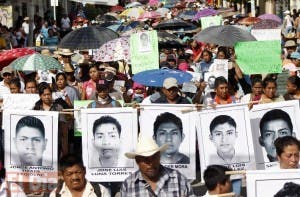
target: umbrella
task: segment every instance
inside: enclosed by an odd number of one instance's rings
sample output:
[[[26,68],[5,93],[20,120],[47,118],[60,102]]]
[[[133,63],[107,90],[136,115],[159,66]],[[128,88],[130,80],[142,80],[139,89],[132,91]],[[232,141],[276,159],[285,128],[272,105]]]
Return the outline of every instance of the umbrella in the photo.
[[[142,20],[153,19],[160,18],[161,16],[161,14],[155,11],[147,11],[145,12],[137,19]]]
[[[189,73],[183,71],[171,69],[154,69],[152,70],[148,70],[140,72],[134,75],[132,79],[136,82],[138,83],[146,86],[161,87],[163,86],[163,81],[167,78],[172,77],[177,79],[178,83],[178,84],[182,84],[191,80],[192,79],[192,75]]]
[[[64,68],[63,67],[57,60],[52,57],[47,56],[36,53],[36,54],[27,55],[19,58],[15,60],[10,64],[8,65],[11,67],[15,70],[28,71],[47,70],[61,70]]]
[[[97,16],[96,19],[98,21],[108,22],[113,21],[118,21],[119,19],[115,16],[107,14],[105,14],[101,16]]]
[[[167,8],[159,8],[155,11],[161,14],[160,15],[164,17],[170,10]]]
[[[124,23],[119,26],[116,31],[119,32],[123,32],[132,30],[136,28],[140,25],[140,22],[138,21],[133,21],[129,23]]]
[[[194,36],[194,39],[201,42],[210,43],[216,44],[222,46],[234,46],[235,42],[246,41],[256,41],[255,37],[254,37],[248,32],[240,28],[235,27],[230,25],[226,25],[224,26],[220,25],[218,26],[211,26],[205,29]]]
[[[17,49],[13,49],[5,51],[1,53],[0,54],[0,64],[1,69],[6,66],[10,64],[11,62],[20,57],[30,54],[36,53],[37,52],[32,49],[28,48],[15,48]]]
[[[198,12],[194,10],[187,10],[182,12],[177,16],[180,18],[184,20],[192,20],[196,14]]]
[[[120,6],[121,5],[117,5],[112,7],[111,7],[110,11],[113,12],[121,12],[125,10],[124,7]]]
[[[133,2],[128,4],[124,7],[127,8],[132,8],[141,6],[143,5],[139,2]]]
[[[276,15],[272,14],[264,14],[257,17],[263,20],[271,20],[279,22],[281,25],[282,21],[281,18]]]
[[[246,25],[252,25],[261,21],[262,19],[255,17],[245,17],[247,18],[243,18],[238,21],[239,24]]]
[[[127,62],[130,58],[129,41],[129,37],[122,37],[109,41],[103,45],[98,49],[96,51],[94,58],[95,61],[108,62],[122,60],[126,60]]]
[[[69,33],[64,37],[63,38],[59,44],[59,48],[64,48],[76,50],[91,49],[96,49],[100,47],[100,46],[108,41],[116,38],[120,36],[115,32],[110,29],[98,26],[89,26],[87,27],[83,27],[79,29],[73,31]]]
[[[254,24],[252,29],[272,29],[277,28],[282,24],[277,21],[266,19],[267,20],[263,20],[255,24]]]
[[[158,33],[157,31],[158,40],[159,42],[163,42],[172,41],[182,42],[183,41],[176,36],[176,35],[168,33],[168,32],[159,31]]]
[[[196,14],[192,20],[194,21],[198,21],[201,17],[205,17],[215,15],[219,14],[217,13],[219,12],[213,9],[206,8],[206,9],[201,10],[198,12]]]
[[[142,8],[140,7],[133,7],[135,8],[130,8],[123,11],[120,15],[121,16],[132,17],[138,19],[136,18],[140,18],[138,17],[146,11]]]
[[[156,29],[165,30],[170,29],[168,30],[181,29],[195,29],[198,27],[193,24],[179,19],[169,19],[161,22],[155,27]]]
[[[160,1],[158,0],[149,0],[148,5],[152,6],[156,6],[159,5]]]

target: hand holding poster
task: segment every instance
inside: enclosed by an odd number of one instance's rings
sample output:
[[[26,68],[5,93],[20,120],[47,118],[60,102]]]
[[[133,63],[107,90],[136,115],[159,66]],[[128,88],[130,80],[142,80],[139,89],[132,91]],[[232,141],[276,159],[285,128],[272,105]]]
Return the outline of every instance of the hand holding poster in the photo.
[[[240,67],[244,74],[262,74],[277,73],[281,73],[282,69],[282,64],[280,56],[281,52],[281,48],[280,41],[251,41],[249,42],[238,42],[235,46],[235,50],[237,57],[236,61]]]
[[[103,182],[112,181],[124,181],[130,174],[136,170],[135,165],[135,161],[124,156],[125,152],[133,152],[137,139],[137,110],[129,108],[100,108],[96,109],[84,109],[81,111],[82,129],[82,146],[83,160],[86,167],[86,176],[88,180]]]
[[[137,33],[131,35],[130,40],[130,50],[131,58],[132,72],[133,74],[146,70],[155,69],[159,68],[159,58],[158,45],[158,41],[157,32],[155,31],[147,31],[143,32]]]
[[[29,110],[25,111],[15,110],[5,110],[3,113],[3,127],[5,131],[5,166],[6,168],[8,181],[44,183],[57,183],[57,157],[58,153],[57,149],[58,145],[57,141],[58,127],[58,112],[42,111],[37,111]]]

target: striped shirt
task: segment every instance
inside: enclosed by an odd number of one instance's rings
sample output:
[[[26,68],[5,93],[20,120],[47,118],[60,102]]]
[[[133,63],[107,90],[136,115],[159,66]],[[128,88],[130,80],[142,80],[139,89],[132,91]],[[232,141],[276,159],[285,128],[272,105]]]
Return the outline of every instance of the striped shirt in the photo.
[[[161,166],[161,175],[157,183],[156,188],[154,191],[151,188],[151,187],[142,176],[141,172],[139,170],[134,173],[127,178],[122,185],[121,190],[121,196],[124,197],[177,197],[181,197],[194,196],[191,186],[186,178],[182,174],[175,170],[165,167]]]

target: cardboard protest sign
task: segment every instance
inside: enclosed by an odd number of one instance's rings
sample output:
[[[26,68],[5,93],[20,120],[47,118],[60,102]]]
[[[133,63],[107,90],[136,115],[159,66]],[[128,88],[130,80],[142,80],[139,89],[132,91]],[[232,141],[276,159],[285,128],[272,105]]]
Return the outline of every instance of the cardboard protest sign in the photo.
[[[244,105],[229,104],[225,106],[217,106],[216,109],[211,109],[203,110],[197,113],[198,117],[197,124],[197,133],[201,167],[202,173],[207,167],[207,166],[215,164],[228,166],[234,170],[244,170],[255,169],[255,161],[249,115],[248,107]]]
[[[5,137],[5,161],[6,173],[8,181],[17,182],[51,183],[56,183],[57,179],[58,161],[57,163],[58,149],[58,112],[48,111],[20,110],[3,110],[3,125]]]
[[[134,74],[144,70],[157,69],[159,68],[159,58],[158,45],[158,41],[157,32],[155,31],[144,31],[146,32],[135,33],[137,34],[132,34],[130,38],[130,51],[131,57],[132,73]]]
[[[291,194],[295,194],[297,190],[300,186],[300,173],[299,169],[285,169],[283,170],[267,170],[247,171],[246,174],[247,192],[247,196],[263,197],[284,196],[288,196]]]
[[[151,106],[143,105],[140,106],[144,108],[141,112],[140,121],[141,133],[153,137],[157,144],[160,146],[163,144],[168,143],[169,145],[168,149],[163,153],[161,154],[161,158],[160,160],[162,165],[175,169],[184,174],[189,179],[195,179],[195,152],[196,154],[195,145],[196,141],[195,122],[196,117],[194,113],[195,112],[185,113],[181,111],[187,107],[187,106],[191,107],[191,105],[167,105],[151,104]]]
[[[282,69],[282,62],[280,57],[281,53],[281,48],[280,41],[251,41],[249,42],[238,42],[235,46],[235,50],[237,58],[236,61],[240,67],[244,74],[262,74],[277,73],[281,73]]]
[[[210,16],[206,17],[201,17],[201,24],[202,30],[208,27],[212,26],[221,25],[221,23],[222,17],[220,16]]]
[[[119,181],[123,181],[132,173],[136,170],[136,165],[134,159],[129,159],[123,155],[127,152],[134,152],[137,140],[137,110],[130,108],[96,108],[92,109],[81,109],[82,133],[82,146],[83,160],[86,167],[86,176],[88,180],[102,182],[113,181],[111,182]]]
[[[300,135],[300,123],[297,118],[300,116],[299,105],[299,101],[295,100],[289,101],[277,102],[265,104],[254,105],[250,113],[251,128],[252,132],[254,148],[255,152],[256,164],[256,169],[267,169],[273,167],[274,165],[278,165],[278,160],[276,150],[274,145],[274,141],[280,136],[293,136],[299,139]]]
[[[260,41],[267,40],[281,40],[281,29],[253,29],[252,28],[251,33],[256,39],[256,40]]]

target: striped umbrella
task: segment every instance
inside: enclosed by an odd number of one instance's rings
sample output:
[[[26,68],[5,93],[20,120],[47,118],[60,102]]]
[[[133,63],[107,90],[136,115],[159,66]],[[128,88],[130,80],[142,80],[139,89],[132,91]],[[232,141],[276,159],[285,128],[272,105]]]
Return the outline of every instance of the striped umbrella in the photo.
[[[17,70],[24,71],[28,71],[47,70],[51,70],[49,69],[56,70],[62,70],[63,68],[61,64],[55,59],[52,57],[47,56],[36,53],[36,54],[27,55],[19,58],[15,60],[10,64],[9,65],[12,69]]]

